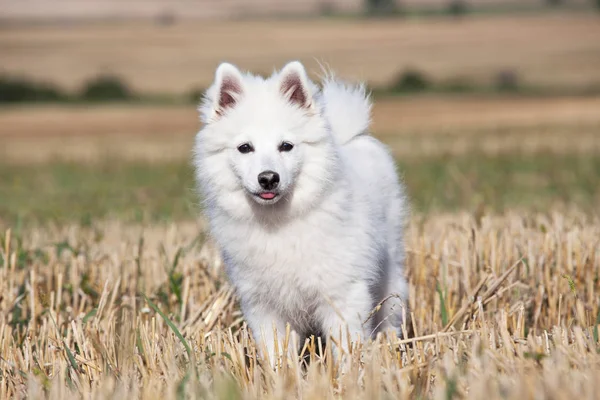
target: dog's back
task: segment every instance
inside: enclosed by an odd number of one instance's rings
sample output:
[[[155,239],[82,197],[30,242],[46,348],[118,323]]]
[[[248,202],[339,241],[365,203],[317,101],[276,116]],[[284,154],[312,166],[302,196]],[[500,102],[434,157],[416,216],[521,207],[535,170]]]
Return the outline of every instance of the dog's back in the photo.
[[[372,282],[371,289],[375,303],[391,296],[384,304],[373,320],[372,332],[392,330],[401,335],[402,314],[408,312],[405,308],[408,291],[403,269],[404,257],[403,230],[408,209],[403,186],[397,176],[395,160],[385,145],[369,134],[370,116],[372,105],[364,85],[348,85],[329,77],[324,83],[322,93],[324,113],[332,133],[340,145],[341,159],[345,165],[343,170],[352,188],[351,192],[356,206],[355,210],[366,215],[365,229],[372,229],[372,236],[385,236],[378,273]]]

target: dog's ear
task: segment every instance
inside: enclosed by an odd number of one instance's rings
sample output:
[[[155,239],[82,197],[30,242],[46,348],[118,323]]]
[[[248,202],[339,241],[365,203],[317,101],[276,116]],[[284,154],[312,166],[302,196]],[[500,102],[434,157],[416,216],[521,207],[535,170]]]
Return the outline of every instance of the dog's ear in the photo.
[[[221,63],[217,69],[215,76],[216,96],[213,104],[215,117],[221,116],[227,110],[235,106],[243,93],[243,80],[242,75],[238,69],[234,65],[227,63]]]
[[[284,66],[280,74],[280,90],[282,95],[291,103],[301,108],[308,109],[312,108],[313,102],[308,78],[305,70],[302,64],[297,61],[292,61]]]

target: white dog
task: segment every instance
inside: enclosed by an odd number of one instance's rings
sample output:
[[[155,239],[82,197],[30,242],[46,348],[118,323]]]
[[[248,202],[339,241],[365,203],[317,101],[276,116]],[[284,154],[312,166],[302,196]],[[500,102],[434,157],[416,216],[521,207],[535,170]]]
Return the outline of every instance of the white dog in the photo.
[[[223,63],[217,69],[214,83],[207,92],[200,109],[204,127],[197,135],[194,153],[197,180],[212,234],[221,251],[228,275],[241,301],[242,311],[258,344],[264,342],[271,363],[276,363],[275,340],[281,350],[287,324],[302,339],[313,333],[335,338],[347,350],[350,344],[347,339],[365,339],[380,331],[393,330],[399,335],[407,292],[407,284],[403,274],[403,230],[406,208],[403,189],[397,177],[395,162],[384,145],[368,134],[371,104],[363,86],[351,87],[330,78],[325,79],[321,90],[309,80],[302,63],[291,62],[267,79],[240,71],[231,64]],[[371,312],[378,303],[387,298],[379,312],[369,319]]]

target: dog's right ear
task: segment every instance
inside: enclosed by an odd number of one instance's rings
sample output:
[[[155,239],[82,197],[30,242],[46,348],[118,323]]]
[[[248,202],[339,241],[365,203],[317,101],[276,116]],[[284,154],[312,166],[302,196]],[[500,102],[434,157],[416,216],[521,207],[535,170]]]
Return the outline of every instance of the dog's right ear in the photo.
[[[304,109],[312,109],[312,97],[310,91],[308,78],[304,67],[299,61],[292,61],[285,65],[281,71],[280,76],[280,90],[282,95],[292,104]]]
[[[234,65],[227,63],[222,63],[216,70],[214,86],[216,90],[213,100],[213,107],[212,120],[216,119],[223,115],[227,110],[233,108],[237,103],[243,93],[243,78],[241,73]]]

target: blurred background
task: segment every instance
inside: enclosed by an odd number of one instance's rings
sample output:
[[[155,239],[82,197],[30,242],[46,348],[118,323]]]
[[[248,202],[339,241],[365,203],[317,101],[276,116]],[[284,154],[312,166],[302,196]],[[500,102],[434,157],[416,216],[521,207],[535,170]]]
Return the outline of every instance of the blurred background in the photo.
[[[194,136],[200,127],[196,107],[203,90],[211,83],[216,66],[223,61],[233,62],[243,69],[266,75],[293,59],[301,60],[316,80],[324,64],[344,79],[367,82],[375,99],[373,134],[391,146],[408,189],[415,213],[461,210],[477,213],[522,209],[542,211],[557,207],[575,208],[595,213],[600,207],[600,1],[596,0],[220,0],[0,0],[0,227],[28,224],[77,222],[86,225],[97,219],[112,218],[136,221],[169,221],[196,217],[199,212],[189,160]]]

